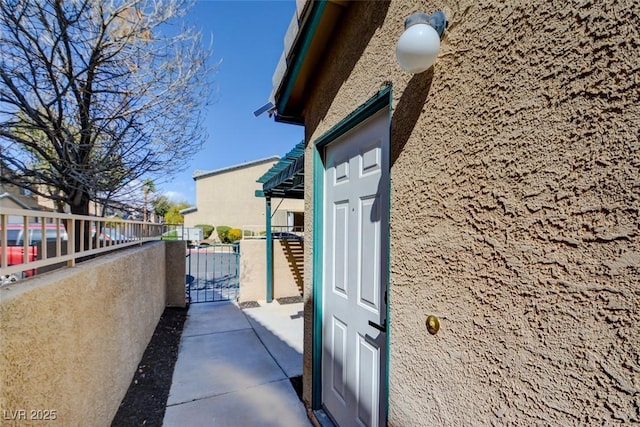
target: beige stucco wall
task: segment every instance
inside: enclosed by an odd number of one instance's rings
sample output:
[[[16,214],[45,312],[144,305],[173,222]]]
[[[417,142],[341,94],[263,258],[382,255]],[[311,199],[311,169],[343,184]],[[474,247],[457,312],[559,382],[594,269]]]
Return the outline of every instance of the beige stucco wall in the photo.
[[[182,275],[182,283],[167,279],[165,269],[167,256],[182,248],[182,259],[184,259],[184,242],[155,242],[106,255],[79,264],[73,268],[43,274],[15,285],[0,287],[0,410],[15,414],[24,409],[28,418],[33,410],[55,411],[55,419],[46,425],[73,426],[109,426],[128,387],[139,362],[165,306],[165,297],[177,290],[167,290],[165,286],[181,288],[184,300],[184,261],[181,270],[169,274]],[[31,425],[28,419],[18,421],[15,425]],[[14,425],[2,416],[0,425]]]
[[[265,229],[265,198],[255,196],[255,190],[262,190],[262,184],[255,182],[277,162],[277,157],[264,160],[228,168],[195,179],[197,212],[185,214],[185,226],[191,227],[200,224],[207,224],[217,226],[223,225],[238,228],[245,227],[259,232]],[[286,211],[302,212],[304,203],[300,200],[290,200],[272,199],[273,226],[286,226]]]
[[[266,239],[245,239],[240,242],[240,285],[239,302],[266,300],[267,269],[266,264]],[[281,241],[275,239],[273,243],[274,267],[274,298],[297,296],[301,295],[298,285],[301,280],[303,266],[301,260],[295,260],[291,254],[292,250],[287,250]],[[291,242],[293,247],[301,242]]]
[[[352,2],[336,32],[308,97],[305,113],[307,140],[312,142],[390,82],[393,86],[392,145],[389,425],[423,425],[611,425],[640,422],[640,142],[639,16],[637,2],[612,0],[597,2],[408,1]],[[443,7],[450,21],[436,65],[429,71],[414,76],[401,71],[395,60],[395,44],[403,29],[403,20],[415,11],[430,12]],[[308,230],[305,273],[306,326],[305,359],[305,398],[310,398],[312,236]],[[306,229],[312,230],[312,144],[306,154]],[[426,333],[425,318],[432,313],[440,318],[441,330],[435,337]]]
[[[186,294],[185,290],[186,274],[186,261],[185,257],[186,251],[186,241],[165,241],[165,272],[166,294],[166,306],[171,307],[186,307]]]

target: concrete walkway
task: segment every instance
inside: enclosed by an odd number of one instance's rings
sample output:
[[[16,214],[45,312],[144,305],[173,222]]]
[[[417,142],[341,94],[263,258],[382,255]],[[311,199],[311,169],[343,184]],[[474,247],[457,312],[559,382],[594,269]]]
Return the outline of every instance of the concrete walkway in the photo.
[[[270,304],[260,301],[261,307],[242,310],[233,302],[199,303],[190,306],[182,337],[163,425],[167,427],[180,426],[206,427],[267,426],[310,426],[303,404],[298,398],[288,378],[302,374],[303,328],[302,303],[280,305],[275,301]]]

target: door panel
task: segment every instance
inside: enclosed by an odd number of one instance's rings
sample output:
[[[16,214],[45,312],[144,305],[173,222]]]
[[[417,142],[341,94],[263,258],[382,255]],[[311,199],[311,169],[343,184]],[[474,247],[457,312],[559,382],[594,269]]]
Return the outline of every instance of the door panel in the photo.
[[[344,403],[347,378],[346,380],[346,371],[344,367],[347,355],[347,328],[345,324],[335,317],[333,319],[333,345],[332,353],[334,357],[332,365],[332,382],[333,390],[340,398]]]
[[[379,314],[380,286],[380,249],[379,239],[380,231],[380,221],[371,221],[371,218],[378,217],[375,211],[379,205],[378,197],[360,199],[359,216],[359,220],[360,232],[358,236],[358,259],[359,275],[358,279],[359,303]]]
[[[386,325],[386,305],[385,294],[388,282],[388,211],[389,185],[388,164],[389,120],[386,111],[382,111],[328,145],[324,153],[325,165],[323,207],[324,252],[323,257],[323,314],[322,397],[325,410],[339,426],[379,426],[386,418],[386,330],[371,325]]]
[[[358,371],[358,399],[360,403],[358,406],[358,421],[367,426],[374,426],[378,425],[377,419],[378,413],[374,410],[378,405],[379,371],[380,350],[375,343],[370,342],[366,337],[359,336],[358,355],[358,361],[360,368]]]
[[[347,259],[348,225],[348,202],[341,202],[334,205],[334,224],[333,247],[332,259],[333,279],[333,290],[347,297],[348,277]]]

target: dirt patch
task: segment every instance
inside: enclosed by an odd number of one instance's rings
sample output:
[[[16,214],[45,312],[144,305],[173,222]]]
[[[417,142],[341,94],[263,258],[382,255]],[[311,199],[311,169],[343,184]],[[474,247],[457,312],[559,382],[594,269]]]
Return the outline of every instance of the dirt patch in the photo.
[[[162,424],[171,385],[173,372],[178,355],[180,340],[187,314],[188,308],[166,308],[161,317],[148,346],[137,369],[126,395],[121,403],[118,411],[112,422],[112,427],[133,426],[161,426]]]

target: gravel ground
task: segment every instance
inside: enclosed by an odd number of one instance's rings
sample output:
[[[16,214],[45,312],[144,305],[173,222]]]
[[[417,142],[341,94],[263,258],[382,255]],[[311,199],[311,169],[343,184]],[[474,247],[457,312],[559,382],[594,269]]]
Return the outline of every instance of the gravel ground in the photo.
[[[166,308],[162,315],[126,394],[112,423],[112,427],[141,426],[162,426],[167,401],[171,385],[174,367],[177,359],[181,335],[187,314],[187,308]]]

